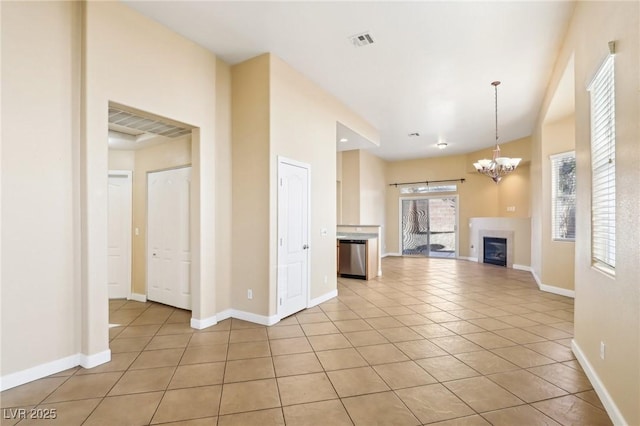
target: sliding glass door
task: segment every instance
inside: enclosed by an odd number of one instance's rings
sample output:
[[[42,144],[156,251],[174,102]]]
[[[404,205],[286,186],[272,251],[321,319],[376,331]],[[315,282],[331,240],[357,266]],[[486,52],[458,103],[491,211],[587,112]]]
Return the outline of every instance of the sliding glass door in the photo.
[[[433,257],[448,257],[455,258],[457,250],[457,195],[447,197],[411,198],[401,198],[401,221],[400,226],[402,242],[401,246],[403,255],[417,255]]]

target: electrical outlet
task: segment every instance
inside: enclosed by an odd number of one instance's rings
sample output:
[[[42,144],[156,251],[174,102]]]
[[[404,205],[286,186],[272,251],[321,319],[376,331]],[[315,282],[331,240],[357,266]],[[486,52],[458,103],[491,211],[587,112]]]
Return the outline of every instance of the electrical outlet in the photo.
[[[606,346],[604,342],[602,340],[600,343],[600,357],[603,361],[605,358],[605,352]]]
[[[248,289],[247,292],[247,297],[249,300],[253,299],[253,294],[252,289]]]
[[[516,207],[514,206],[508,206],[506,210],[509,212],[514,212],[516,211]]]
[[[328,280],[328,278],[326,274],[324,277],[324,284],[327,284]]]

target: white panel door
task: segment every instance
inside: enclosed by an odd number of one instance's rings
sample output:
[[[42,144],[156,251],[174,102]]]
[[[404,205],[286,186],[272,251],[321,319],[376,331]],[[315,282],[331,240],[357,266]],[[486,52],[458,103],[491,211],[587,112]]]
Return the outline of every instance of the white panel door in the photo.
[[[187,167],[178,169],[149,173],[147,180],[148,201],[147,206],[147,299],[184,309],[191,309],[190,267],[191,263],[190,240],[190,201],[191,167]]]
[[[280,159],[278,170],[278,310],[278,317],[283,318],[307,307],[309,287],[309,216],[309,166],[302,164]]]
[[[131,247],[132,193],[132,176],[130,171],[110,171],[108,179],[108,270],[107,274],[108,290],[109,299],[129,297],[131,288]]]

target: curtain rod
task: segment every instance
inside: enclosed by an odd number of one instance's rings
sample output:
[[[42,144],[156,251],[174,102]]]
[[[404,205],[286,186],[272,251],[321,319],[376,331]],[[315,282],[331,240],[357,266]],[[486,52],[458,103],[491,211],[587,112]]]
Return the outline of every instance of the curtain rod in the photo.
[[[394,183],[388,185],[397,187],[400,185],[424,184],[428,185],[431,183],[455,182],[457,182],[464,183],[466,179],[464,178],[460,178],[458,179],[452,179],[440,180],[426,181],[414,182],[410,182]]]

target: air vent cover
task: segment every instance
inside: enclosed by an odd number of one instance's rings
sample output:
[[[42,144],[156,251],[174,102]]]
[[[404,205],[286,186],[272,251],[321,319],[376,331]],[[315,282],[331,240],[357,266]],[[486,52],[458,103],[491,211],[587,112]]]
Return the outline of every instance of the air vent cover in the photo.
[[[368,45],[375,43],[372,37],[368,32],[364,32],[364,33],[354,35],[349,37],[354,46],[359,47],[360,47]]]
[[[191,129],[182,128],[168,123],[136,115],[130,112],[124,111],[113,107],[109,107],[109,123],[114,130],[129,134],[135,136],[145,133],[149,133],[159,135],[170,138],[174,138],[191,133]]]

